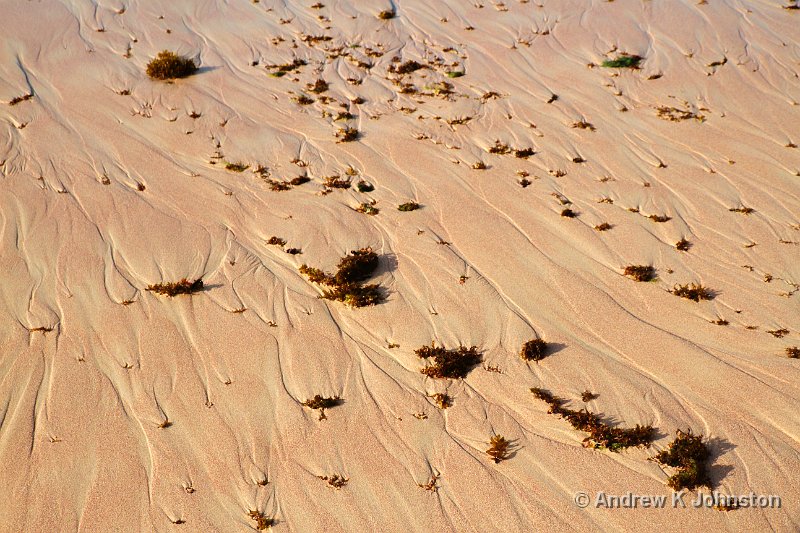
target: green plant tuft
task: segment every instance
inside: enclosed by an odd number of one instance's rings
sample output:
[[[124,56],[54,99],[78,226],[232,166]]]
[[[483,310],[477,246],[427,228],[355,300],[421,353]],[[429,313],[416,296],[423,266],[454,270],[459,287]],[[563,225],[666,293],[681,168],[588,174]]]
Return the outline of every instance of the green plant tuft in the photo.
[[[603,61],[601,65],[602,67],[611,68],[626,68],[637,69],[639,68],[639,64],[644,58],[640,56],[636,55],[623,54],[613,59]]]

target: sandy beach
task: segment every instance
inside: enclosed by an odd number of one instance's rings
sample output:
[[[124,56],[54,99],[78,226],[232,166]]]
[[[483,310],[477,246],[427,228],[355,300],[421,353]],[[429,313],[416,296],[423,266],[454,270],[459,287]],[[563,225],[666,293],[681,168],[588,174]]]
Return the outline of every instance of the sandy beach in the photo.
[[[800,527],[800,10],[794,0],[358,0],[0,0],[0,486],[0,532],[495,531],[797,531]],[[166,49],[199,67],[185,78],[148,77],[148,64]],[[677,451],[681,442],[696,446],[691,462]]]

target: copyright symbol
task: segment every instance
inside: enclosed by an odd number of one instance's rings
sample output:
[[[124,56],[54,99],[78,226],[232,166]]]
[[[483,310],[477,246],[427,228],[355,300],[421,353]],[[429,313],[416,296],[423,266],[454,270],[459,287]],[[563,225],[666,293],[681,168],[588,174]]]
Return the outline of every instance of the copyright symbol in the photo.
[[[576,505],[580,508],[587,508],[590,502],[590,497],[586,492],[580,491],[574,494],[574,501]]]

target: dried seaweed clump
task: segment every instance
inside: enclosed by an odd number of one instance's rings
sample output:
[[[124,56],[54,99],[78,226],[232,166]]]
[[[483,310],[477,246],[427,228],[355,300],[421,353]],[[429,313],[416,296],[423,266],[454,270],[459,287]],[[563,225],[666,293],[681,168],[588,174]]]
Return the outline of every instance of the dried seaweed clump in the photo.
[[[150,78],[160,80],[168,80],[187,77],[193,74],[197,71],[197,66],[192,59],[181,56],[173,52],[167,50],[163,50],[154,58],[149,62],[146,68],[146,73]]]
[[[342,302],[353,307],[360,307],[378,304],[383,298],[379,285],[375,284],[362,285],[363,281],[372,275],[377,268],[379,261],[377,254],[369,247],[353,251],[338,262],[336,274],[328,274],[321,270],[304,264],[299,267],[300,272],[308,277],[309,281],[329,287],[323,290],[322,298]]]
[[[324,397],[318,394],[313,397],[314,398],[308,399],[302,403],[302,405],[311,409],[318,410],[320,411],[319,418],[320,421],[326,419],[325,410],[340,405],[344,401],[338,396],[328,397]]]
[[[146,290],[154,292],[158,294],[166,295],[171,297],[182,294],[191,294],[202,291],[204,287],[203,282],[201,278],[194,281],[190,281],[184,278],[177,282],[158,283],[149,285]]]
[[[377,17],[382,20],[390,20],[396,17],[396,15],[395,11],[391,10],[384,10],[379,13],[378,13]]]
[[[272,527],[275,523],[275,520],[273,518],[269,518],[263,513],[257,510],[249,510],[249,517],[256,522],[256,526],[257,530],[265,530]]]
[[[537,338],[524,343],[521,350],[521,358],[527,361],[537,361],[543,359],[547,354],[547,343],[543,339]]]
[[[705,121],[705,117],[690,111],[668,106],[660,106],[656,108],[657,115],[660,119],[676,122],[684,120],[696,119],[701,122]]]
[[[691,246],[691,242],[685,239],[686,238],[681,238],[680,240],[676,242],[675,246],[677,250],[682,251],[687,251],[689,250]]]
[[[375,305],[383,301],[383,294],[378,284],[363,284],[350,284],[340,285],[330,289],[323,290],[322,298],[341,302],[351,307],[362,307]]]
[[[677,469],[676,473],[669,477],[667,482],[668,486],[677,491],[685,489],[692,490],[698,487],[706,487],[711,488],[711,482],[707,472],[705,464],[710,454],[707,446],[702,436],[693,435],[691,431],[685,432],[678,430],[675,439],[670,443],[669,448],[658,453],[653,459],[661,465],[669,466]]]
[[[787,357],[795,359],[800,359],[800,349],[796,346],[792,346],[790,347],[786,347],[785,351],[787,356]]]
[[[402,75],[414,72],[427,67],[413,60],[408,60],[408,61],[401,63],[398,65],[394,64],[389,66],[388,71],[391,73],[401,74]]]
[[[331,476],[318,476],[319,479],[326,481],[329,486],[336,489],[339,489],[345,486],[350,479],[339,474],[335,474]]]
[[[699,284],[693,282],[690,284],[676,285],[670,292],[674,295],[697,302],[701,300],[712,300],[714,296],[713,291]]]
[[[509,449],[511,442],[506,439],[501,435],[493,435],[490,440],[490,446],[486,451],[487,455],[496,463],[503,461],[509,457]]]
[[[630,265],[625,267],[623,274],[638,282],[644,282],[651,281],[656,278],[656,272],[654,267],[647,265]]]
[[[350,142],[355,141],[360,137],[360,132],[355,128],[349,126],[341,128],[334,134],[337,139],[337,143]]]
[[[432,399],[439,409],[445,409],[452,406],[452,398],[448,394],[444,393],[437,393],[428,396]]]
[[[308,83],[306,87],[308,91],[316,94],[320,94],[326,92],[329,88],[329,84],[324,80],[319,78],[312,83]]]
[[[544,401],[550,406],[549,413],[558,415],[569,422],[575,429],[589,434],[583,441],[583,446],[599,449],[607,449],[613,452],[617,452],[624,448],[643,446],[648,447],[654,438],[654,428],[650,425],[643,426],[638,424],[633,428],[624,428],[612,427],[601,420],[600,416],[582,409],[578,411],[563,407],[565,401],[540,388],[530,388],[531,392],[539,399]]]
[[[416,210],[420,208],[421,207],[418,203],[413,201],[409,201],[398,206],[398,210],[403,212],[407,212]]]
[[[456,349],[447,349],[443,347],[436,347],[433,342],[430,346],[423,346],[414,352],[420,359],[434,359],[424,368],[420,372],[432,378],[464,379],[470,371],[481,363],[482,358],[476,346],[469,347],[461,346]]]

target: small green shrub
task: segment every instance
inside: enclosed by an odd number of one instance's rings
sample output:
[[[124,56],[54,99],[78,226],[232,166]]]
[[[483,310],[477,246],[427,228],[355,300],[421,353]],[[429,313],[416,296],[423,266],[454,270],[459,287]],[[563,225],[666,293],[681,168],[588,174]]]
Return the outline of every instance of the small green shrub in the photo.
[[[187,77],[195,73],[198,68],[192,59],[184,57],[167,50],[163,50],[147,64],[146,73],[150,78],[160,80],[168,80]]]

